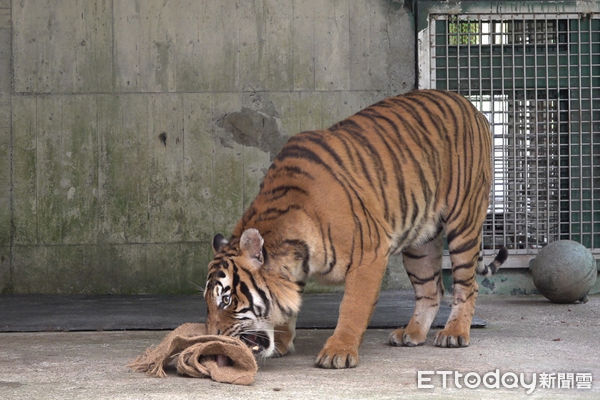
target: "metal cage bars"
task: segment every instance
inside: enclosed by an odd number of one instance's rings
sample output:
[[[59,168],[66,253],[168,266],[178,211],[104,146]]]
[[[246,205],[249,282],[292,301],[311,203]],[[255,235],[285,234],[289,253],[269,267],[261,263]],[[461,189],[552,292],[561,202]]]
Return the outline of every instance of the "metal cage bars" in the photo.
[[[425,86],[456,91],[466,96],[488,117],[494,137],[493,161],[494,175],[490,206],[484,229],[483,251],[490,254],[502,244],[514,254],[532,254],[549,242],[560,239],[577,240],[596,253],[600,253],[600,20],[593,15],[536,13],[532,14],[498,14],[430,14],[429,19],[429,37],[428,68]]]

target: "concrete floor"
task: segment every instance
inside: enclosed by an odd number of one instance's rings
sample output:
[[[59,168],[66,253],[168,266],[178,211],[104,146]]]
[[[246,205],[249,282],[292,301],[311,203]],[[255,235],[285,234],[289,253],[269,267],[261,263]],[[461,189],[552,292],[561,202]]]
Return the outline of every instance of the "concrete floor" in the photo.
[[[368,330],[361,348],[359,368],[348,370],[323,370],[313,367],[313,359],[331,330],[299,330],[296,344],[297,351],[288,357],[262,361],[254,386],[246,387],[216,383],[209,380],[185,378],[172,374],[165,379],[151,378],[139,373],[130,372],[124,365],[149,346],[156,343],[165,335],[164,331],[43,333],[0,333],[0,399],[234,399],[286,399],[309,398],[320,399],[397,398],[432,399],[528,398],[533,399],[600,398],[600,296],[593,296],[587,304],[569,305],[552,304],[538,296],[520,297],[479,296],[477,314],[488,321],[488,328],[472,330],[472,346],[462,349],[441,349],[432,346],[433,330],[426,345],[415,348],[397,348],[386,345],[390,330]],[[456,388],[453,384],[443,389],[441,376],[432,376],[433,389],[417,389],[417,371],[438,370],[485,373],[499,369],[501,375],[509,372],[526,373],[527,382],[531,382],[531,374],[573,372],[591,373],[593,377],[592,389],[542,389],[538,383],[534,393],[528,396],[523,389]]]

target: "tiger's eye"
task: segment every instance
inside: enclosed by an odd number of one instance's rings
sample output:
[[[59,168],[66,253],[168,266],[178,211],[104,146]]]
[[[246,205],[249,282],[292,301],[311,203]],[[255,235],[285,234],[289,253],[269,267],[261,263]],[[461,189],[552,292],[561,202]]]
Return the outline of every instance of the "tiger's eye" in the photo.
[[[231,300],[231,299],[230,295],[224,295],[222,298],[222,303],[227,306],[228,305],[230,304]]]

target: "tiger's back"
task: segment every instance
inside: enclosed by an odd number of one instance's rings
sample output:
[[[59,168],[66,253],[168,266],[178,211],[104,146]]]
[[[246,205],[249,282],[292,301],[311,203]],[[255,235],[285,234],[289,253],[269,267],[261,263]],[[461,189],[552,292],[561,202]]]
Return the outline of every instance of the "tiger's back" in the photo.
[[[276,157],[264,180],[259,194],[233,233],[239,237],[245,228],[252,226],[263,232],[272,231],[287,237],[309,236],[301,230],[307,229],[324,243],[313,243],[309,274],[315,273],[327,280],[338,281],[344,278],[348,265],[384,249],[390,254],[397,252],[407,245],[425,240],[437,232],[440,221],[444,221],[459,207],[486,208],[491,176],[491,142],[487,120],[464,98],[449,92],[431,91],[419,91],[381,101],[332,126],[328,130],[303,132],[292,137]],[[282,227],[281,219],[303,220],[302,229],[292,222]],[[459,225],[453,228],[454,234],[461,229]],[[472,196],[477,191],[481,196]]]
[[[290,286],[300,291],[310,275],[332,282],[345,281],[345,292],[336,329],[317,358],[317,365],[328,368],[352,367],[358,364],[358,347],[376,301],[390,254],[402,252],[405,267],[416,293],[415,312],[407,327],[396,329],[389,338],[392,345],[422,345],[440,304],[443,291],[441,280],[441,260],[444,232],[448,240],[454,283],[452,311],[445,328],[436,335],[435,344],[444,347],[468,346],[470,325],[478,290],[475,275],[478,264],[482,225],[486,215],[491,179],[491,136],[487,120],[462,96],[448,92],[423,90],[383,100],[324,130],[303,132],[291,137],[274,160],[263,181],[258,194],[235,228],[230,241],[214,245],[219,267],[229,266],[232,277],[211,268],[208,282],[244,296],[246,303],[269,305],[257,309],[256,324],[263,326],[266,319],[285,339],[276,340],[278,353],[283,354],[292,346],[295,315],[300,304]],[[494,271],[504,260],[506,254],[502,252],[490,267]]]

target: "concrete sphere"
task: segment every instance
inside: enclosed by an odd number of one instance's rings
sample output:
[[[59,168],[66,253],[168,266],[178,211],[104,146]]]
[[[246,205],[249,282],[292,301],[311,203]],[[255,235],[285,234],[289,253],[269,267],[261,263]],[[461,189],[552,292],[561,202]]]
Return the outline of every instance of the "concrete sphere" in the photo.
[[[597,278],[597,269],[595,259],[589,250],[579,243],[568,240],[560,240],[551,243],[544,247],[530,263],[530,270],[535,285],[539,292],[554,303],[571,303],[580,300],[586,301],[586,295],[595,283]]]

